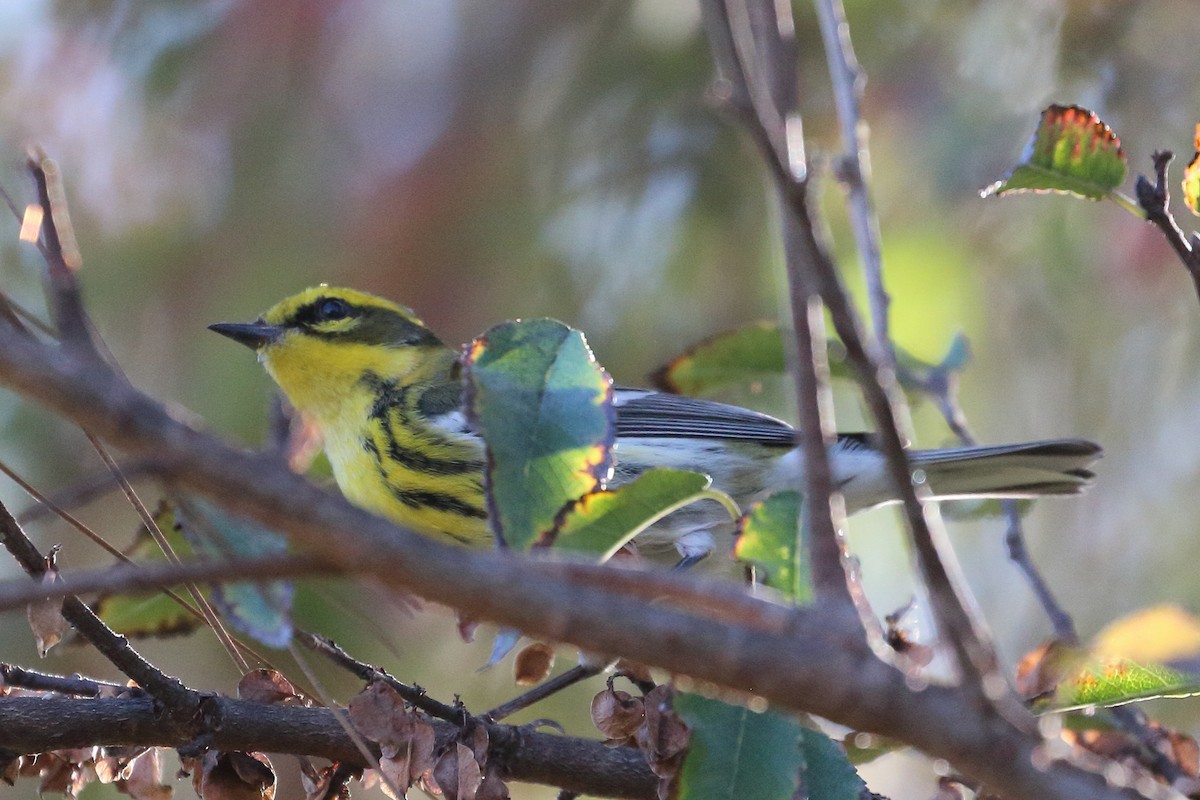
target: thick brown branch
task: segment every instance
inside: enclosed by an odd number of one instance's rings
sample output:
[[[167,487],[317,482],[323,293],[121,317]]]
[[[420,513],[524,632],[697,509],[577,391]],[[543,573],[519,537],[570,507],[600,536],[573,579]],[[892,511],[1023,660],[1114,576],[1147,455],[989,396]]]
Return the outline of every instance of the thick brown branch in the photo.
[[[0,751],[18,754],[101,745],[185,747],[202,735],[205,745],[220,750],[271,752],[314,756],[363,766],[362,756],[328,709],[259,704],[213,696],[204,700],[201,716],[184,724],[163,716],[150,698],[72,699],[36,697],[0,697]],[[640,751],[625,747],[611,748],[598,741],[543,733],[504,726],[490,726],[490,759],[504,765],[506,777],[514,780],[546,784],[598,796],[622,798],[653,798],[656,780]],[[434,720],[439,742],[444,744],[459,733],[457,726]]]

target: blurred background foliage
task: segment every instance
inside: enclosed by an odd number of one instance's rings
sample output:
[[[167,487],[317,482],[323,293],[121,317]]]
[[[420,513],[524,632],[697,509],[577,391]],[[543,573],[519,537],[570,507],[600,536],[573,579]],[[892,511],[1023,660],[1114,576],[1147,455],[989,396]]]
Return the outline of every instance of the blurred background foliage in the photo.
[[[209,322],[250,320],[281,296],[322,280],[369,290],[409,303],[447,342],[462,342],[505,317],[550,315],[586,330],[597,355],[619,382],[632,383],[699,337],[782,310],[779,244],[758,157],[706,97],[711,71],[698,8],[680,0],[451,2],[447,0],[89,0],[8,0],[0,5],[0,182],[21,201],[31,196],[21,165],[26,144],[37,141],[62,164],[85,264],[82,279],[97,326],[135,383],[229,437],[255,446],[264,437],[269,382],[245,352],[203,329]],[[868,80],[865,103],[896,341],[918,356],[936,360],[959,329],[971,338],[975,357],[962,379],[963,405],[983,442],[1080,435],[1105,444],[1098,485],[1083,498],[1036,505],[1026,526],[1036,558],[1086,636],[1120,613],[1168,599],[1200,611],[1192,563],[1200,453],[1197,305],[1190,283],[1154,230],[1113,206],[1047,197],[980,200],[978,190],[1008,170],[1049,102],[1077,102],[1095,109],[1123,138],[1134,172],[1147,171],[1154,148],[1187,153],[1200,107],[1200,54],[1187,24],[1195,10],[1184,0],[1140,4],[1110,0],[856,0],[846,10]],[[370,588],[323,583],[301,595],[298,619],[445,700],[457,691],[477,711],[515,692],[505,666],[479,673],[488,644],[463,645],[445,611],[408,612]],[[1038,643],[1050,629],[1003,550],[1000,520],[956,523],[950,532],[983,613],[1010,662]],[[60,489],[102,469],[78,431],[9,394],[0,395],[0,457],[45,491]],[[799,3],[805,126],[836,246],[851,286],[861,285],[837,186],[825,166],[838,147],[828,80],[811,7]],[[903,605],[915,590],[894,512],[884,509],[854,519],[849,539],[881,613]],[[152,660],[198,687],[230,692],[238,678],[210,636],[144,645]],[[0,241],[0,272],[6,293],[41,309],[41,263],[10,226]],[[866,772],[874,790],[901,797],[932,795],[930,766],[908,756],[891,756]],[[133,536],[136,515],[113,497],[78,510],[89,523],[119,544]],[[63,542],[66,569],[105,561],[60,522],[31,526],[41,545]],[[584,734],[591,686],[531,711]],[[19,614],[0,619],[0,659],[33,665],[34,646]],[[38,667],[114,678],[112,670],[83,648],[60,648]],[[942,446],[951,436],[932,407],[914,411],[919,446]],[[1200,704],[1158,704],[1152,711],[1195,735]],[[732,397],[787,416],[785,392],[770,386]],[[863,419],[852,389],[837,392],[842,427],[859,427]],[[329,687],[345,696],[353,682],[318,665]],[[31,502],[5,482],[0,497],[20,511]]]

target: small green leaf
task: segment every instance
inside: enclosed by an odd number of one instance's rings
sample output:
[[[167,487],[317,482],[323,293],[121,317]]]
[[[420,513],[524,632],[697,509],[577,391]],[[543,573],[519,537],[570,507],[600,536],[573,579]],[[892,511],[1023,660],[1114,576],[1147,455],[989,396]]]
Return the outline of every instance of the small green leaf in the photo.
[[[210,557],[235,560],[239,557],[259,556],[286,553],[287,539],[244,518],[232,515],[207,500],[193,496],[175,498],[176,517],[183,534],[196,552]],[[274,580],[259,583],[239,582],[217,585],[212,592],[213,605],[233,627],[270,647],[281,648],[288,646],[292,635],[291,608],[293,596],[293,585],[287,581]]]
[[[1025,149],[1018,164],[1008,176],[983,190],[981,196],[1000,195],[1024,191],[1066,193],[1095,200],[1108,198],[1124,180],[1127,172],[1127,160],[1118,138],[1113,131],[1092,112],[1079,106],[1052,105],[1043,111],[1037,130]]]
[[[1192,159],[1185,169],[1182,184],[1185,203],[1194,215],[1200,215],[1200,124],[1196,124],[1194,145],[1195,151]]]
[[[488,462],[485,479],[490,522],[501,543],[520,551],[552,538],[560,523],[563,509],[582,496],[601,489],[611,465],[611,449],[615,426],[611,382],[592,354],[582,333],[554,320],[543,319],[499,324],[467,345],[464,357],[468,412],[487,444]]]
[[[132,637],[154,637],[187,634],[200,626],[202,622],[161,591],[150,594],[118,594],[102,596],[92,608],[108,626],[118,633]],[[178,556],[185,558],[191,555],[191,547],[183,537],[175,518],[174,507],[161,501],[153,516],[155,522]],[[123,553],[130,559],[140,563],[165,562],[165,556],[144,525],[139,530],[132,545]]]
[[[804,758],[800,748],[800,738],[805,728],[793,718],[771,711],[761,713],[692,694],[681,693],[674,698],[674,709],[692,730],[690,746],[680,774],[679,800],[742,800],[749,797],[758,800],[790,800],[798,789]]]
[[[646,471],[634,480],[613,490],[591,493],[574,502],[565,515],[554,542],[555,547],[568,551],[597,554],[601,561],[606,560],[639,533],[666,515],[684,506],[703,500],[711,500],[722,503],[735,520],[740,513],[735,501],[724,493],[711,489],[710,477],[700,473],[668,468],[657,468]]]
[[[799,521],[803,503],[799,492],[786,490],[774,494],[751,507],[741,519],[735,547],[735,555],[739,560],[753,563],[763,571],[762,582],[784,593],[799,603],[807,602],[813,597],[807,571],[803,565],[803,551],[799,529]]]

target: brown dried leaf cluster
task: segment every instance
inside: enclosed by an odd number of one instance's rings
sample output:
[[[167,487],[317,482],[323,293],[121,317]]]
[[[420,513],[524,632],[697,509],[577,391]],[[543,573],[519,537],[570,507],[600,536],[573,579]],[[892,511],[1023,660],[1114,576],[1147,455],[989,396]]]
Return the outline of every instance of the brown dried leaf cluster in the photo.
[[[365,737],[379,745],[381,753],[379,775],[383,790],[396,800],[406,796],[408,788],[419,782],[425,791],[452,800],[507,800],[509,793],[500,773],[499,765],[489,762],[489,736],[483,725],[468,726],[459,736],[438,748],[436,743],[434,729],[424,716],[408,708],[403,699],[393,688],[382,682],[374,682],[349,702],[349,716],[356,729]]]
[[[37,778],[39,796],[56,793],[75,798],[90,782],[97,781],[103,784],[111,784],[120,792],[138,800],[171,800],[173,788],[162,782],[160,752],[159,748],[79,748],[18,757],[0,765],[0,779],[11,786],[20,778]]]
[[[592,721],[611,745],[630,745],[638,747],[643,753],[651,769],[659,778],[658,797],[664,800],[671,795],[690,741],[690,732],[683,720],[674,713],[672,706],[674,691],[670,685],[659,686],[640,698],[634,697],[627,692],[614,689],[611,684],[595,696],[591,704]]]
[[[183,759],[185,770],[191,773],[193,786],[198,796],[203,800],[274,800],[276,779],[274,769],[266,756],[260,753],[250,753],[210,750],[199,758]]]

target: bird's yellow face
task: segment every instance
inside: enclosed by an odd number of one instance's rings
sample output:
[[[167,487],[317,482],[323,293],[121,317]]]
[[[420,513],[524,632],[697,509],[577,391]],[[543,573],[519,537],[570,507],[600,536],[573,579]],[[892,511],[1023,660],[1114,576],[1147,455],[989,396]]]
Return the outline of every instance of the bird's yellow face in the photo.
[[[280,301],[253,323],[239,324],[222,323],[209,327],[254,349],[261,363],[298,410],[314,418],[323,429],[337,425],[354,406],[366,401],[368,394],[362,380],[372,374],[419,381],[421,370],[444,366],[445,358],[431,358],[431,351],[450,352],[410,309],[364,292],[321,285]]]

